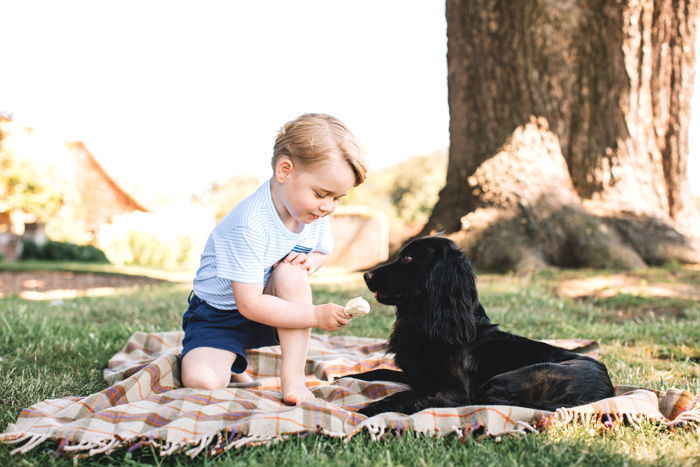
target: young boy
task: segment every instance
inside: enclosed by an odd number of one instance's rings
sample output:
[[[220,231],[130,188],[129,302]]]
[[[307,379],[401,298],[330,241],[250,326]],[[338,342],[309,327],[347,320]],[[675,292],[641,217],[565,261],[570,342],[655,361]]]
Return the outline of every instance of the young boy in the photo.
[[[185,387],[211,389],[227,387],[233,370],[235,381],[244,382],[253,380],[244,372],[247,366],[245,349],[280,344],[282,356],[281,380],[283,400],[289,404],[298,404],[315,396],[306,388],[304,370],[311,327],[334,332],[350,322],[342,306],[334,304],[313,305],[309,277],[322,266],[333,245],[327,216],[334,211],[340,198],[364,181],[366,171],[355,137],[338,119],[324,114],[306,114],[284,125],[275,141],[272,160],[273,176],[233,209],[213,230],[204,249],[187,310],[183,316],[184,339],[181,360],[181,379]]]

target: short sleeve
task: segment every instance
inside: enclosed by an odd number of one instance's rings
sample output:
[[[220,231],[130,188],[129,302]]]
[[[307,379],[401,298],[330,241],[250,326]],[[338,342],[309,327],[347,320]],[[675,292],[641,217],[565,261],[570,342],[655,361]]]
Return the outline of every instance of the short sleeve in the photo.
[[[264,268],[263,260],[267,246],[267,242],[264,233],[256,231],[248,227],[237,227],[226,232],[224,236],[214,240],[216,260],[217,276],[227,280],[244,283],[264,283]]]
[[[314,249],[316,251],[324,254],[328,254],[332,253],[334,247],[334,243],[331,230],[329,216],[326,216],[317,221],[321,223],[320,228],[319,235],[319,239]]]

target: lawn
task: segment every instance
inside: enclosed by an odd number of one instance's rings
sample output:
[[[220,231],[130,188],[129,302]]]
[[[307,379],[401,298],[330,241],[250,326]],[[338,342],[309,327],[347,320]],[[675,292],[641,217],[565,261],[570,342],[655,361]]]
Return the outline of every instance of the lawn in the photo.
[[[500,323],[503,329],[535,338],[588,338],[600,341],[603,359],[615,383],[662,389],[678,387],[700,393],[700,302],[686,296],[653,297],[642,291],[582,299],[560,298],[553,293],[561,279],[584,279],[619,274],[606,271],[546,271],[529,277],[480,274],[479,285],[482,302],[494,322]],[[267,446],[250,447],[225,453],[213,459],[177,456],[161,459],[149,449],[128,453],[124,449],[107,456],[83,459],[79,463],[107,465],[139,465],[143,464],[194,465],[223,462],[244,465],[441,465],[478,463],[482,465],[623,465],[636,464],[672,465],[700,463],[700,433],[683,430],[669,432],[649,423],[638,429],[627,427],[611,432],[590,433],[585,427],[575,426],[514,438],[461,441],[452,436],[437,439],[411,433],[374,442],[362,434],[347,442],[310,435]],[[149,285],[114,296],[28,302],[11,295],[0,300],[0,430],[16,419],[20,410],[42,399],[89,395],[107,387],[101,376],[107,361],[135,331],[165,331],[178,329],[188,290],[187,283]],[[393,311],[371,300],[374,312],[343,329],[342,333],[362,336],[387,337],[393,320]],[[53,456],[56,445],[47,442],[26,455],[10,456],[11,445],[0,445],[0,465],[72,465],[73,459]],[[700,284],[700,272],[674,266],[637,272],[629,275],[648,283],[683,286]],[[315,302],[343,302],[357,295],[371,296],[355,280],[346,285],[323,284],[315,287]]]

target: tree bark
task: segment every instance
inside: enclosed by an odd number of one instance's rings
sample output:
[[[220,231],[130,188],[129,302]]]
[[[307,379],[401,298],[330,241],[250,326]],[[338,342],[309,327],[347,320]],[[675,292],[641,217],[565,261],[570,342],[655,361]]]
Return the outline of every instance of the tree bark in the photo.
[[[492,0],[447,0],[448,44],[448,76],[451,145],[446,184],[422,234],[440,231],[453,235],[482,266],[499,269],[537,265],[633,267],[670,260],[700,262],[696,241],[698,216],[691,201],[687,176],[689,104],[692,91],[697,1],[645,0],[608,1]],[[493,244],[511,252],[505,259],[496,254]],[[577,251],[574,255],[571,248],[595,250],[595,254]]]

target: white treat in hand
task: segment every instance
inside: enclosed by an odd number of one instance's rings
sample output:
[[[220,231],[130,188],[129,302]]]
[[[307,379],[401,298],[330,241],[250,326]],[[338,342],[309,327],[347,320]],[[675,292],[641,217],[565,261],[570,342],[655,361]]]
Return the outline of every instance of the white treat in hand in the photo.
[[[360,297],[356,297],[348,301],[345,307],[345,313],[353,317],[362,316],[367,315],[370,311],[370,305],[364,298]]]

